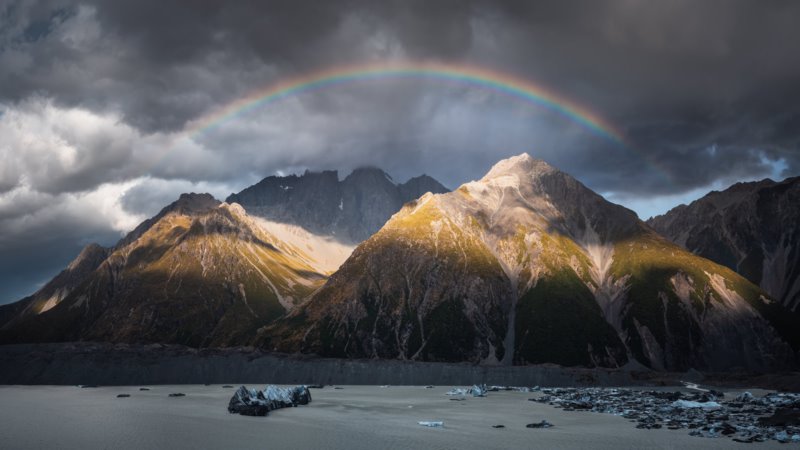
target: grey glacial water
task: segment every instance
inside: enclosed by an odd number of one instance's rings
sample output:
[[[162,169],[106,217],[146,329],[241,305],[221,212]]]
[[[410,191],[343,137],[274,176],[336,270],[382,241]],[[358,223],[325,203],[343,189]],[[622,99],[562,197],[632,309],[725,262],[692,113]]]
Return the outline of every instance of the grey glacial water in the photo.
[[[173,450],[217,448],[344,449],[487,449],[540,448],[561,449],[582,448],[607,449],[730,448],[730,440],[689,437],[685,431],[663,430],[639,430],[623,418],[606,414],[566,412],[527,400],[534,394],[518,392],[490,392],[487,397],[453,401],[445,394],[452,386],[439,386],[429,389],[419,386],[345,386],[341,389],[312,389],[312,403],[306,406],[276,410],[265,417],[248,417],[227,413],[226,406],[234,390],[217,385],[156,386],[141,392],[138,386],[85,388],[70,386],[0,386],[0,446],[4,449],[36,449],[40,448],[83,449],[103,448],[124,449],[168,448]],[[529,429],[525,425],[544,420],[554,424],[551,429]],[[432,428],[419,425],[419,421],[442,421],[444,426]],[[753,444],[753,448],[775,448],[781,444]],[[176,392],[186,393],[185,397],[167,397]],[[117,394],[130,394],[129,398],[117,398]]]

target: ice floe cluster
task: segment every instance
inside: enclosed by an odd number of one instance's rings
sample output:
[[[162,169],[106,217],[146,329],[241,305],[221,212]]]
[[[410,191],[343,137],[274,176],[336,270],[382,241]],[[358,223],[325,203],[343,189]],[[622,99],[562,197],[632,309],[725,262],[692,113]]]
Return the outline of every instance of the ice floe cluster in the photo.
[[[451,396],[460,396],[464,397],[470,395],[474,397],[485,397],[488,392],[506,391],[529,392],[539,388],[500,386],[493,386],[489,387],[485,384],[477,384],[469,388],[453,388],[445,394]]]
[[[760,442],[768,440],[800,443],[800,393],[771,393],[757,397],[748,392],[728,398],[721,392],[710,390],[702,392],[684,392],[650,391],[616,388],[543,388],[541,396],[529,400],[554,406],[567,411],[589,411],[619,415],[637,423],[636,427],[644,429],[688,429],[690,435],[710,438],[727,437],[739,442]]]
[[[235,392],[229,403],[228,408],[229,412],[243,415],[256,416],[265,416],[270,411],[277,409],[308,404],[311,400],[310,392],[306,386],[300,386],[283,388],[273,385],[268,385],[263,391],[252,389],[242,386]]]

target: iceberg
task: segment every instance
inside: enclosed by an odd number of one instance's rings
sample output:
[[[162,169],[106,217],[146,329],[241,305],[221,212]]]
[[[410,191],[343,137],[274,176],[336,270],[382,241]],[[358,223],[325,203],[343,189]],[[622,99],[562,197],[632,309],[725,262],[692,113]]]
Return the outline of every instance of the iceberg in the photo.
[[[423,426],[430,427],[434,427],[439,428],[443,427],[443,422],[441,421],[419,421],[418,424]]]
[[[307,405],[311,400],[310,392],[306,386],[300,386],[284,388],[273,385],[269,385],[262,391],[252,389],[242,386],[235,392],[229,403],[228,410],[231,413],[236,413],[241,415],[258,416],[265,416],[269,411],[287,407],[293,407],[299,405]]]
[[[485,397],[488,390],[487,386],[484,384],[480,385],[474,385],[470,388],[454,388],[447,392],[446,395],[453,396],[465,396],[470,394],[474,397]]]

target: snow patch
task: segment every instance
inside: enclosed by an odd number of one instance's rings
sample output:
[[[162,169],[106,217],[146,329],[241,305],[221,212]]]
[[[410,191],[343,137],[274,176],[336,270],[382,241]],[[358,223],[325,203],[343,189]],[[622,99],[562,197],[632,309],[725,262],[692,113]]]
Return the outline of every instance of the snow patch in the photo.
[[[647,326],[641,325],[638,320],[634,317],[634,324],[642,342],[642,349],[644,352],[650,363],[650,367],[656,370],[664,371],[664,352],[661,346]]]
[[[693,288],[689,279],[685,274],[679,272],[669,279],[674,289],[675,293],[682,302],[686,303],[690,303],[690,298],[691,292]]]
[[[355,246],[341,243],[332,238],[314,234],[299,226],[272,221],[257,217],[253,217],[253,222],[259,227],[279,240],[278,246],[287,245],[299,250],[299,257],[320,273],[331,273],[337,270],[352,253]]]
[[[57,305],[63,298],[60,291],[58,291],[48,299],[43,305],[39,313],[39,315],[51,309]]]
[[[724,304],[733,311],[740,312],[751,310],[742,297],[735,291],[728,289],[725,278],[717,274],[712,274],[705,272],[709,279],[712,287],[719,296],[723,304]]]
[[[591,264],[589,271],[589,275],[594,285],[587,283],[603,313],[604,318],[617,332],[621,339],[625,342],[625,331],[623,327],[623,318],[625,314],[629,275],[627,275],[615,281],[609,272],[614,260],[614,245],[609,243],[602,243],[600,236],[586,218],[584,236],[578,240]]]

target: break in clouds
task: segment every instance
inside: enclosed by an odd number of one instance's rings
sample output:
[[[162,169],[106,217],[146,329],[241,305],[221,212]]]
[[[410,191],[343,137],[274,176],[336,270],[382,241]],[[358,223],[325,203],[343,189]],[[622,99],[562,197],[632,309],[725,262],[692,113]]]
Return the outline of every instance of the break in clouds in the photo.
[[[356,166],[379,165],[399,181],[425,172],[452,188],[480,176],[498,159],[525,151],[567,171],[597,191],[648,216],[737,181],[800,174],[800,29],[796,25],[800,4],[790,1],[554,2],[410,1],[120,2],[4,1],[0,7],[0,271],[4,276],[0,303],[16,300],[47,280],[91,240],[107,245],[185,191],[207,191],[220,198],[272,174],[334,168],[344,175]],[[495,92],[431,80],[386,80],[357,83],[292,97],[261,107],[191,137],[185,132],[228,103],[275,82],[334,66],[395,60],[419,60],[480,66],[530,80],[595,112],[627,134],[631,148],[623,148],[552,112]]]

